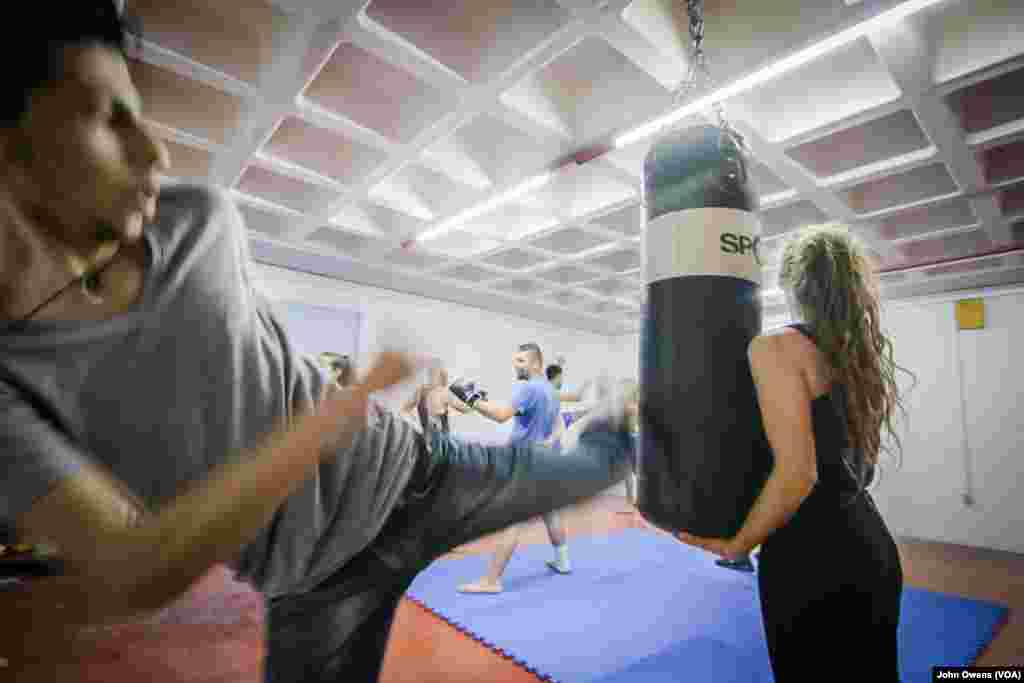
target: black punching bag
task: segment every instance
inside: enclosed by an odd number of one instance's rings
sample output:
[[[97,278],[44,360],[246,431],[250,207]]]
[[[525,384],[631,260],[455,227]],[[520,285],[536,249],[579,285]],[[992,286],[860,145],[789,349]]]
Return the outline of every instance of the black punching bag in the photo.
[[[715,126],[698,126],[670,133],[653,145],[644,162],[644,199],[646,207],[645,254],[647,305],[640,346],[642,421],[639,473],[639,510],[648,521],[669,532],[683,531],[703,537],[733,537],[740,527],[770,472],[771,462],[747,355],[749,343],[762,329],[761,270],[758,254],[760,227],[756,214],[756,199],[749,187],[745,159],[732,137]]]

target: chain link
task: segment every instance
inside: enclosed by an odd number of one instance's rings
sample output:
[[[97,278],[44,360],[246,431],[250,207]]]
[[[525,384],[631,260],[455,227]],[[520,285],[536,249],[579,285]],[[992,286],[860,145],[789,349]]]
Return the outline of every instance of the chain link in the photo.
[[[705,26],[703,16],[703,0],[687,0],[687,9],[691,47],[688,72],[679,85],[674,95],[674,104],[678,105],[696,93],[711,87],[711,76],[703,46]]]
[[[698,94],[710,91],[714,83],[708,64],[707,56],[703,48],[705,35],[704,6],[703,0],[686,0],[686,5],[691,43],[690,62],[687,74],[678,87],[673,97],[673,107],[677,107]],[[730,125],[726,119],[721,102],[715,102],[712,107],[722,131],[740,147],[745,149],[743,136]]]

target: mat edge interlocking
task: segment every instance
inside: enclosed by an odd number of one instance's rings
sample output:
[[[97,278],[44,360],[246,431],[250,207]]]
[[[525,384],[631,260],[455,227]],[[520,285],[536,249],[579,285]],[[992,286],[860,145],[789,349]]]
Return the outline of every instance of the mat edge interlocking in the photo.
[[[552,674],[543,673],[531,666],[527,662],[517,655],[480,636],[474,631],[426,604],[425,602],[411,594],[407,594],[406,598],[421,608],[450,626],[457,631],[502,657],[510,661],[520,668],[546,683],[566,683],[565,681],[555,678]]]

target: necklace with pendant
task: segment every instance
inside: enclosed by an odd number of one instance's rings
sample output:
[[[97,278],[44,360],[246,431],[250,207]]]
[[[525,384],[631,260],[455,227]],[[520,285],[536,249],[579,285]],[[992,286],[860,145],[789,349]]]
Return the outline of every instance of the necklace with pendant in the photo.
[[[100,277],[103,271],[106,267],[106,264],[103,268],[89,272],[85,272],[79,279],[81,284],[81,291],[84,297],[90,304],[99,305],[104,303],[105,299],[100,292],[102,283]]]
[[[40,304],[28,314],[16,322],[24,324],[62,295],[78,282],[82,294],[86,301],[93,305],[99,305],[105,303],[106,299],[100,292],[102,284],[101,276],[109,268],[116,258],[116,252],[105,264],[98,268],[84,272],[73,279]]]

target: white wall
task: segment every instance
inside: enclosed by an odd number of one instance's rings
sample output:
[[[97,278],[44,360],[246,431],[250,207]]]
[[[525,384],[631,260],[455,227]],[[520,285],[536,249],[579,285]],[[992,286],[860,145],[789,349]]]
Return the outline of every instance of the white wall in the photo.
[[[1024,553],[1024,414],[1024,365],[1017,359],[1024,348],[1024,290],[1005,289],[887,302],[882,319],[893,342],[896,362],[917,375],[917,386],[906,395],[907,420],[899,425],[904,447],[901,463],[887,467],[873,494],[893,534]],[[954,309],[957,298],[984,298],[988,328],[978,331],[957,331]],[[631,361],[638,364],[638,334],[612,337],[611,355],[622,368]],[[973,505],[964,504],[964,493],[973,498]],[[900,372],[900,386],[907,386],[907,377]]]
[[[567,385],[578,384],[588,377],[599,374],[608,364],[610,338],[602,335],[554,328],[537,322],[450,303],[363,286],[255,263],[251,274],[256,286],[274,301],[291,301],[314,305],[356,309],[365,313],[366,326],[360,335],[359,363],[363,363],[395,335],[407,335],[409,344],[414,350],[435,356],[447,367],[452,379],[461,376],[473,378],[497,400],[510,398],[515,379],[510,359],[518,344],[532,342],[539,343],[548,363],[560,355],[565,355]],[[477,415],[456,417],[452,427],[459,433],[487,437],[506,432],[511,424],[499,426]],[[412,392],[408,386],[383,398],[391,408]]]
[[[895,534],[1024,553],[1024,499],[1017,489],[1024,480],[1024,458],[1020,446],[1024,439],[1020,407],[1024,397],[1024,369],[1012,349],[1024,349],[1024,290],[995,290],[984,292],[965,292],[952,296],[889,303],[882,317],[892,336],[896,361],[916,374],[918,386],[907,394],[908,421],[900,427],[905,450],[898,468],[889,467],[874,494],[880,509]],[[983,297],[986,309],[986,330],[958,331],[955,318],[956,299]],[[974,500],[972,505],[965,504],[965,493]]]
[[[618,335],[610,338],[610,348],[609,365],[615,370],[611,373],[615,376],[630,377],[639,380],[639,334],[633,333],[624,335]]]

